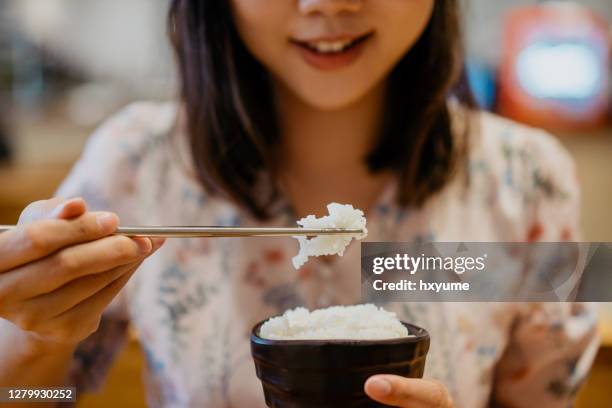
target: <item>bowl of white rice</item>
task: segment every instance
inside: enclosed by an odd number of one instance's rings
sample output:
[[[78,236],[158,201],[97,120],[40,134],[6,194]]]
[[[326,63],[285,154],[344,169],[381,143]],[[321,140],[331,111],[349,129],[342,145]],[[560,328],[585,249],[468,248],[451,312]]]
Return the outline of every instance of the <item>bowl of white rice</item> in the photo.
[[[429,342],[429,334],[423,329],[401,321],[394,314],[374,305],[356,305],[352,306],[336,306],[311,312],[303,308],[297,308],[258,323],[253,329],[251,335],[251,349],[257,376],[261,380],[267,405],[274,408],[385,407],[368,398],[364,391],[365,380],[374,374],[393,374],[413,378],[422,378]]]

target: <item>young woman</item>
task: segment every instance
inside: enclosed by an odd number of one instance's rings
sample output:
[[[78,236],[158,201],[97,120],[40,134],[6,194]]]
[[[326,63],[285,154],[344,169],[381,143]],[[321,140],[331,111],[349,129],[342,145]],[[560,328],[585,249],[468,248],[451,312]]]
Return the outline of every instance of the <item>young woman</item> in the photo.
[[[111,235],[118,223],[140,225],[201,225],[292,226],[302,215],[323,213],[328,202],[349,203],[366,210],[370,241],[521,241],[578,239],[578,187],[569,155],[548,135],[475,110],[461,74],[463,64],[457,0],[241,0],[173,0],[169,23],[182,81],[181,102],[174,104],[135,104],[111,120],[94,135],[83,156],[57,195],[83,198],[37,202],[25,210],[19,229],[0,236],[0,343],[0,385],[58,385],[70,382],[85,390],[98,385],[126,335],[128,322],[136,328],[148,362],[146,383],[151,406],[263,407],[263,396],[249,353],[248,332],[255,322],[301,304],[310,308],[360,302],[359,246],[352,244],[342,258],[314,259],[296,272],[289,262],[297,247],[293,239],[182,239],[163,242],[153,239],[131,239]],[[422,303],[395,306],[399,317],[427,328],[433,338],[424,380],[411,380],[389,376],[374,376],[363,387],[374,400],[401,407],[567,407],[589,368],[596,345],[593,314],[589,306],[573,304],[464,304]]]

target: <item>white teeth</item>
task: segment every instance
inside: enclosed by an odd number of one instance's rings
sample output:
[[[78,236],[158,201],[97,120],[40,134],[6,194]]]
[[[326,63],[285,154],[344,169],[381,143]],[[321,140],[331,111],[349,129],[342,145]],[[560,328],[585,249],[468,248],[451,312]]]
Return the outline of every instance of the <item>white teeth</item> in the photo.
[[[353,40],[345,40],[343,41],[327,41],[309,42],[308,45],[312,48],[321,53],[333,53],[342,51],[346,48],[353,43]]]

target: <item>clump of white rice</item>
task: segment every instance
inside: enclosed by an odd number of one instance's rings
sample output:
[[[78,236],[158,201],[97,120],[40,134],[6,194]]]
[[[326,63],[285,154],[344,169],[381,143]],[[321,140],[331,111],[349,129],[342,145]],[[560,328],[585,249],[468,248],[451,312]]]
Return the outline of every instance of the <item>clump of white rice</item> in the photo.
[[[329,203],[327,207],[329,215],[317,219],[314,215],[310,215],[296,222],[303,228],[323,229],[332,228],[355,229],[360,229],[365,232],[362,234],[349,234],[317,236],[309,239],[303,236],[297,236],[299,244],[299,253],[292,259],[294,267],[298,269],[308,260],[309,256],[336,255],[342,256],[346,248],[353,238],[361,240],[367,236],[366,221],[363,211],[356,209],[351,205],[346,205],[335,203]]]
[[[310,312],[304,308],[298,308],[286,311],[282,316],[274,317],[265,322],[260,329],[260,337],[273,340],[382,340],[409,337],[408,329],[400,322],[395,313],[387,311],[372,304],[363,304],[352,306],[335,306]]]

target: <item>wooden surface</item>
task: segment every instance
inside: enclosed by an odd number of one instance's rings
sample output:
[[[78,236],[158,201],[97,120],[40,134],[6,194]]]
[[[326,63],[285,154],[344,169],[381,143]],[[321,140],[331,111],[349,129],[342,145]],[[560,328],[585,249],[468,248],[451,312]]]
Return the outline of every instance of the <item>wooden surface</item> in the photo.
[[[144,386],[142,374],[145,363],[140,347],[136,341],[131,340],[118,358],[109,373],[108,380],[98,392],[84,395],[79,398],[78,407],[95,408],[124,407],[135,408],[146,407]]]
[[[612,382],[612,347],[601,348],[598,354],[589,376],[578,396],[576,408],[608,408],[612,407],[612,394],[611,390]]]

